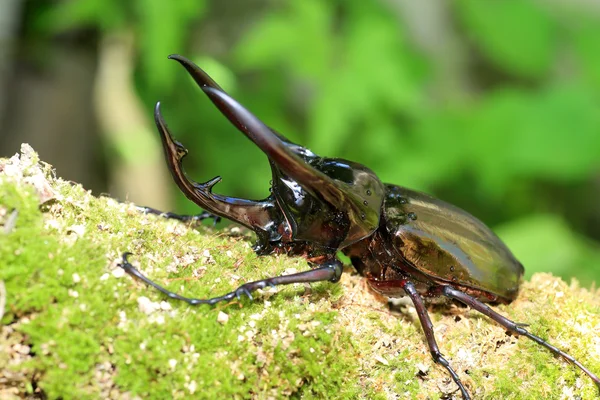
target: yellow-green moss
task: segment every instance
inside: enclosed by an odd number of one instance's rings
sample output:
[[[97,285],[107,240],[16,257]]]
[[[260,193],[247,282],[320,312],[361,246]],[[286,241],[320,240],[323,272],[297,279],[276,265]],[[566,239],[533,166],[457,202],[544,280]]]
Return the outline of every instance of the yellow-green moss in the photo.
[[[0,341],[0,398],[19,398],[40,390],[50,398],[76,399],[115,398],[277,398],[438,399],[457,391],[445,370],[433,364],[412,307],[390,314],[384,301],[370,293],[361,277],[345,274],[340,284],[293,285],[256,294],[254,302],[246,299],[216,305],[193,307],[170,300],[124,274],[116,264],[122,252],[131,250],[133,263],[154,280],[188,296],[207,297],[223,294],[247,281],[276,275],[290,269],[308,269],[306,261],[282,256],[257,257],[251,250],[249,237],[202,227],[194,229],[183,224],[137,213],[134,207],[91,195],[81,187],[50,177],[50,168],[38,165],[35,153],[25,149],[21,158],[0,161],[0,280],[6,284],[7,300]],[[476,399],[568,398],[576,395],[586,400],[599,394],[587,376],[530,341],[505,334],[504,330],[475,312],[451,306],[431,311],[439,344]],[[503,314],[530,325],[530,330],[569,352],[593,371],[600,373],[600,296],[547,275],[535,275],[512,305],[498,307]],[[18,210],[16,227],[6,234],[2,225],[13,210]],[[40,200],[40,186],[33,178],[43,176],[48,185]],[[158,309],[146,314],[142,308],[143,297]],[[216,321],[220,312],[228,314],[227,323]]]

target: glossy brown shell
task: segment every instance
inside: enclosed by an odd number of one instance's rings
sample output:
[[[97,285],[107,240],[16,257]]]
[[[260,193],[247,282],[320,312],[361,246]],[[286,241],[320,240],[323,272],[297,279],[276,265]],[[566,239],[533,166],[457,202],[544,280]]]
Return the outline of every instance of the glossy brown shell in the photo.
[[[457,207],[422,193],[394,185],[386,185],[386,196],[383,208],[383,219],[386,229],[392,240],[394,247],[405,261],[436,281],[452,283],[489,293],[510,301],[516,297],[524,268],[500,239],[484,224],[472,215]]]

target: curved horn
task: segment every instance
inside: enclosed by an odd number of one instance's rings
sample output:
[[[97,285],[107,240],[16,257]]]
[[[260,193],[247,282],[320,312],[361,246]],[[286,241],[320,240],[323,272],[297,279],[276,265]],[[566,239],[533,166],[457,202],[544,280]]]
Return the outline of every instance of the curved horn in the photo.
[[[177,54],[167,57],[180,63],[188,72],[213,103],[230,121],[234,125],[262,150],[268,158],[277,164],[279,168],[302,185],[314,195],[322,197],[331,204],[338,208],[345,209],[353,209],[357,206],[348,199],[343,189],[334,180],[311,166],[287,147],[293,143],[267,126],[230,96],[204,71],[190,60]]]
[[[222,179],[218,176],[204,183],[199,183],[187,178],[182,166],[182,161],[188,152],[182,144],[173,139],[163,118],[160,111],[160,103],[157,103],[155,109],[155,122],[161,137],[166,160],[173,178],[186,197],[206,210],[212,213],[237,222],[256,231],[258,235],[268,231],[268,226],[272,224],[273,218],[271,212],[273,205],[271,200],[256,201],[234,198],[212,193],[212,188]]]
[[[219,86],[207,73],[195,64],[190,60],[180,55],[176,54],[172,54],[167,57],[178,62],[187,70],[190,75],[201,89],[207,87],[215,89],[224,93],[228,93]],[[288,143],[292,144],[293,143],[279,133],[269,128],[282,140]],[[209,96],[211,101],[214,99]]]
[[[334,180],[311,166],[289,149],[285,142],[267,126],[235,100],[222,91],[203,86],[203,90],[222,113],[243,133],[254,143],[283,171],[317,196],[321,196],[328,202],[337,207],[347,206],[344,191],[338,186]]]

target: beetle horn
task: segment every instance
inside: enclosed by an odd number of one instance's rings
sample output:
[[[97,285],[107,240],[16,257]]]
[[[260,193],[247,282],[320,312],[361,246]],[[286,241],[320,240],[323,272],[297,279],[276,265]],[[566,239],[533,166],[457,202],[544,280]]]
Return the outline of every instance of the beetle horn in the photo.
[[[210,87],[204,85],[203,90],[211,100],[228,119],[235,126],[263,151],[282,171],[300,183],[308,190],[323,197],[328,202],[337,207],[347,207],[343,190],[328,176],[312,167],[290,149],[283,140],[260,120],[231,97],[221,90]]]
[[[318,170],[314,168],[298,155],[294,150],[297,146],[282,135],[267,126],[230,96],[203,70],[185,57],[174,54],[168,58],[179,62],[188,72],[213,103],[232,123],[264,152],[268,158],[290,177],[294,179],[313,195],[322,198],[338,209],[345,210],[357,218],[364,219],[365,215],[361,207],[362,201],[358,201],[349,196],[352,190]],[[378,211],[373,224],[378,224],[379,215]]]
[[[195,64],[188,59],[180,55],[176,54],[172,54],[167,57],[180,63],[188,72],[194,80],[201,88],[208,87],[223,91],[223,89],[205,72]]]
[[[187,58],[177,54],[168,55],[168,59],[174,60],[178,62],[187,70],[190,75],[201,89],[208,87],[218,90],[224,93],[228,93],[219,86],[207,73]],[[277,132],[271,129],[281,140],[288,143],[292,143],[286,138],[281,135]],[[209,99],[214,102],[213,98],[209,96]]]

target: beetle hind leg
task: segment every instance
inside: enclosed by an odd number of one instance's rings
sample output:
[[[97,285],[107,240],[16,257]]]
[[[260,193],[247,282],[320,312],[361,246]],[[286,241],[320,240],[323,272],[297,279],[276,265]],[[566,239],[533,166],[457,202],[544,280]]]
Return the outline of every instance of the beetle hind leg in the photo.
[[[415,307],[429,347],[433,360],[445,368],[451,376],[461,392],[462,396],[464,400],[470,400],[471,398],[469,394],[461,380],[449,363],[444,357],[440,351],[436,341],[433,329],[433,325],[424,304],[423,300],[412,282],[405,280],[401,280],[401,286],[409,297],[410,297]]]
[[[510,331],[520,335],[525,336],[553,352],[554,354],[559,356],[577,367],[592,379],[593,382],[597,385],[600,391],[600,378],[589,370],[573,357],[537,336],[532,334],[524,328],[524,324],[517,323],[503,316],[492,309],[488,305],[461,291],[448,286],[441,286],[436,288],[439,293],[449,298],[454,299],[482,313]]]

